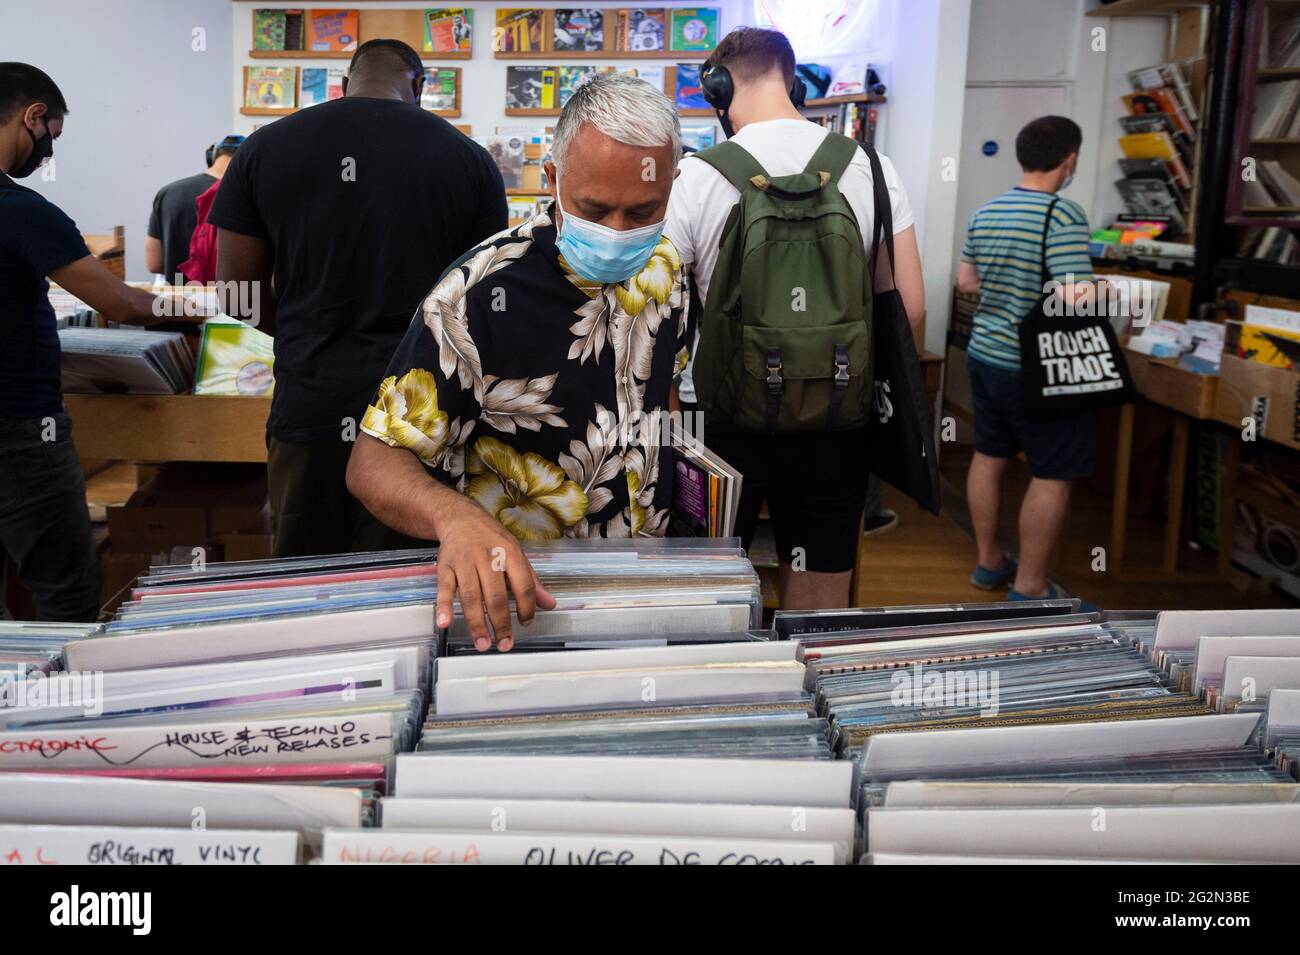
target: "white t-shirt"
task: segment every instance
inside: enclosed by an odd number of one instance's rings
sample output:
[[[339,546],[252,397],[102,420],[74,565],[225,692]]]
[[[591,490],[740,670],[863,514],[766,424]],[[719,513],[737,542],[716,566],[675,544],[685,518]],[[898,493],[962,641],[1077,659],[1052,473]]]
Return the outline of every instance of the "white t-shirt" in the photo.
[[[718,171],[705,162],[689,155],[680,164],[680,173],[673,185],[664,231],[686,264],[690,264],[701,305],[705,302],[716,261],[724,225],[740,194]],[[827,134],[826,128],[806,120],[784,119],[747,124],[733,138],[773,177],[797,174],[803,170]],[[837,184],[855,213],[863,234],[864,247],[869,255],[874,227],[874,195],[870,161],[860,148]],[[889,193],[895,235],[914,225],[914,215],[905,191],[889,158],[880,157]],[[683,401],[695,401],[691,365],[686,367],[678,393]]]

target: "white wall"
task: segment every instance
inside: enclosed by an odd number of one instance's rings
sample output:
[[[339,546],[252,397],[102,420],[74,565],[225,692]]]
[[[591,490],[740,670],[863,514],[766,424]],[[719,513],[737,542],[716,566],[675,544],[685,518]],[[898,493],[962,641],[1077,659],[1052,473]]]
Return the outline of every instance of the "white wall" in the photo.
[[[1169,22],[1165,17],[1086,18],[1085,12],[1099,5],[1095,0],[973,0],[967,80],[969,84],[1014,85],[1062,84],[1067,90],[1067,114],[1083,128],[1083,143],[1077,176],[1065,195],[1082,204],[1094,226],[1120,210],[1119,196],[1112,183],[1121,176],[1115,161],[1120,157],[1118,117],[1124,112],[1120,97],[1130,90],[1125,74],[1132,69],[1164,62]]]
[[[889,127],[879,146],[896,166],[914,209],[926,287],[926,349],[942,355],[951,304],[952,248],[958,182],[946,173],[945,159],[955,162],[959,152],[964,102],[968,33],[971,26],[971,0],[897,0],[888,105]]]
[[[1123,109],[1120,96],[1129,90],[1125,74],[1132,69],[1164,61],[1169,22],[1163,17],[1121,18],[1090,18],[1084,12],[1098,5],[1096,0],[970,0],[970,21],[966,76],[967,85],[1014,90],[1053,85],[1064,89],[1064,113],[1079,124],[1084,134],[1077,176],[1065,195],[1081,204],[1095,227],[1122,208],[1112,182],[1121,177],[1115,160],[1121,155],[1117,143],[1120,132],[1117,120]],[[946,248],[926,246],[927,291],[940,280],[950,289],[965,222],[954,222]],[[973,208],[992,195],[1015,184],[1014,180],[992,186],[967,179],[960,198],[962,208]],[[966,127],[961,134],[966,137],[980,136],[981,131]],[[931,322],[938,318],[933,298],[928,311]],[[947,120],[936,111],[934,119],[936,127]],[[973,187],[990,195],[967,195]],[[931,342],[935,329],[931,324],[927,337]],[[942,0],[946,11],[953,0]]]
[[[38,172],[23,182],[59,205],[87,233],[107,232],[118,224],[126,227],[128,279],[148,279],[143,259],[143,244],[153,197],[160,185],[203,170],[203,149],[229,132],[230,0],[41,0],[5,3],[0,19],[0,59],[28,62],[52,75],[71,108],[61,137],[56,141],[53,173]]]

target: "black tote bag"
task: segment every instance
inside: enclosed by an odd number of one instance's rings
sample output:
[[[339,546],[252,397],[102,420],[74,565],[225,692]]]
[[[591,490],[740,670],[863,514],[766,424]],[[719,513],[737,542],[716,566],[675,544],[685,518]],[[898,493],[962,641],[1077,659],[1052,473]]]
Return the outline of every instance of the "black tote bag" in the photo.
[[[1067,314],[1063,301],[1058,299],[1050,307],[1059,314],[1049,314],[1049,305],[1056,293],[1045,292],[1021,320],[1019,330],[1022,387],[1026,417],[1037,422],[1055,420],[1133,401],[1136,395],[1132,377],[1100,295],[1093,297],[1092,314]],[[1047,262],[1047,241],[1054,208],[1059,201],[1059,196],[1049,204],[1042,232],[1040,255],[1041,280],[1045,289],[1051,275]]]
[[[872,305],[873,351],[875,390],[873,407],[866,429],[870,471],[935,515],[940,514],[940,483],[932,420],[923,372],[901,296],[896,287],[886,292],[874,292]],[[871,163],[874,188],[874,233],[871,264],[873,276],[882,241],[889,257],[890,277],[894,278],[894,251],[892,213],[883,168],[873,147],[862,145]]]

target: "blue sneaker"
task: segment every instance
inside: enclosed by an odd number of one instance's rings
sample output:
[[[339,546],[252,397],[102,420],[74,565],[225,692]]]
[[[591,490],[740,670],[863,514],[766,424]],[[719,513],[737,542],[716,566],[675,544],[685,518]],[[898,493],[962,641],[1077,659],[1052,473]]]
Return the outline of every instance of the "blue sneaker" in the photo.
[[[1065,598],[1070,597],[1062,591],[1058,590],[1055,585],[1049,582],[1047,594],[1036,596],[1025,595],[1011,587],[1008,592],[1008,600],[1015,601],[1046,600]],[[1099,613],[1099,607],[1087,601],[1080,600],[1079,612],[1084,613]]]
[[[985,590],[994,590],[1009,586],[1014,579],[1017,571],[1017,562],[1006,557],[1002,568],[998,570],[990,570],[978,564],[970,579],[973,586]]]
[[[1049,582],[1047,586],[1047,592],[1042,595],[1033,596],[1022,593],[1011,587],[1008,592],[1008,600],[1015,601],[1048,600],[1059,599],[1062,595],[1053,584]]]

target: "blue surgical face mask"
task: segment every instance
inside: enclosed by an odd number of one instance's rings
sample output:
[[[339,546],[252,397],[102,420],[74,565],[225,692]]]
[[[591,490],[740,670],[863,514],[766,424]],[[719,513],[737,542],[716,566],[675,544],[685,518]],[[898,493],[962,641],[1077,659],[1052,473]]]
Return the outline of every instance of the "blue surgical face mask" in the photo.
[[[664,220],[631,230],[619,231],[575,216],[565,210],[559,200],[560,189],[557,177],[556,189],[557,201],[562,217],[557,247],[570,267],[582,278],[606,284],[623,282],[640,272],[649,260],[658,243],[664,227]]]

